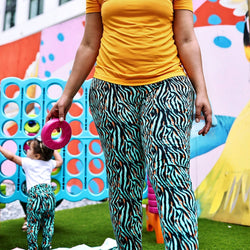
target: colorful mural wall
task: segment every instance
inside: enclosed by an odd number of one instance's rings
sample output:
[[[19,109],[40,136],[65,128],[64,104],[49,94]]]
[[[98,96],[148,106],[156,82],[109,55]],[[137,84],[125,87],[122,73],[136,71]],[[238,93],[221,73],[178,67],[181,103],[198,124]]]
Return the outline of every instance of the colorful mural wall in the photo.
[[[250,108],[249,57],[248,52],[249,40],[247,6],[247,0],[193,0],[194,12],[194,21],[195,31],[201,48],[204,72],[210,100],[213,110],[213,127],[206,137],[197,136],[197,132],[203,124],[202,120],[198,125],[194,121],[191,137],[191,168],[190,172],[199,208],[199,216],[210,219],[246,225],[250,225],[250,157],[248,153],[250,138]],[[29,77],[38,77],[44,80],[51,78],[59,78],[66,81],[70,73],[74,57],[84,31],[86,17],[82,16],[45,29],[38,33],[9,44],[0,46],[0,55],[7,60],[0,60],[0,80],[9,76],[23,79]],[[88,78],[89,80],[93,75],[93,70]]]
[[[204,144],[209,145],[214,145],[209,151],[191,159],[191,175],[198,204],[200,217],[221,221],[241,224],[246,225],[250,225],[250,178],[249,174],[250,168],[249,144],[250,134],[249,126],[250,110],[249,57],[247,54],[247,46],[246,41],[249,35],[248,30],[248,23],[247,12],[248,8],[246,0],[211,0],[209,1],[193,1],[194,5],[194,10],[195,30],[201,47],[204,67],[204,71],[208,87],[208,91],[214,114],[217,119],[217,125],[212,128],[208,136],[200,139],[193,148],[199,147]],[[225,143],[219,142],[226,135],[226,139]],[[231,127],[232,119],[235,119]],[[219,141],[216,146],[215,141]]]

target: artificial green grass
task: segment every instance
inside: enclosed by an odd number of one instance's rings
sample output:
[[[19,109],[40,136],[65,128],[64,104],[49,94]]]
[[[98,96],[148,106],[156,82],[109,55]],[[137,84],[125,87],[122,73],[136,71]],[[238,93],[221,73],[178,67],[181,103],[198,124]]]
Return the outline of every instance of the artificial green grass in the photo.
[[[84,244],[93,247],[102,245],[106,238],[114,238],[107,202],[102,202],[104,203],[77,208],[57,211],[55,218],[55,231],[52,244],[53,248],[65,247],[70,248],[77,245]],[[250,249],[250,227],[248,227],[212,221],[204,219],[199,219],[199,237],[200,249],[223,249],[227,250],[246,249]],[[9,250],[17,247],[27,249],[26,233],[21,231],[21,227],[23,223],[23,219],[16,219],[14,220],[4,221],[0,223],[0,250]],[[155,232],[146,232],[146,222],[145,209],[144,212],[143,237],[143,250],[164,250],[164,244],[156,244]],[[41,233],[39,236],[39,244],[41,241]]]
[[[200,249],[211,250],[209,249],[230,250],[246,250],[250,249],[250,227],[239,225],[232,224],[213,221],[205,219],[199,219],[199,241]]]

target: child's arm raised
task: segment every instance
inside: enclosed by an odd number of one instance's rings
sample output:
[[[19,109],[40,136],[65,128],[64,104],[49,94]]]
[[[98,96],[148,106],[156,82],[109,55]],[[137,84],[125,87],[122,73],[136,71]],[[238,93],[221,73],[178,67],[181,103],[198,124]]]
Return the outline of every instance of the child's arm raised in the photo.
[[[62,166],[63,162],[63,160],[61,156],[57,150],[54,150],[54,154],[53,155],[55,159],[56,163],[56,167],[54,168],[58,168]]]
[[[22,166],[22,162],[21,157],[20,157],[16,155],[12,152],[6,149],[1,146],[0,147],[0,151],[6,158],[15,163],[21,166]]]

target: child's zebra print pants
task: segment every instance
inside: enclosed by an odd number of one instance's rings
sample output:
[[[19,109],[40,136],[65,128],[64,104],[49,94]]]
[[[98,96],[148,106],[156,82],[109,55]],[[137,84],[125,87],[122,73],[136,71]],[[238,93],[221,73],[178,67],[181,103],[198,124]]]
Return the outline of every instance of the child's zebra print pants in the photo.
[[[31,188],[28,193],[27,214],[27,231],[28,249],[33,250],[38,249],[38,242],[37,244],[38,237],[38,233],[41,226],[43,231],[42,236],[42,240],[41,249],[50,249],[51,245],[52,237],[54,233],[54,218],[56,199],[51,185],[45,184],[40,184]]]

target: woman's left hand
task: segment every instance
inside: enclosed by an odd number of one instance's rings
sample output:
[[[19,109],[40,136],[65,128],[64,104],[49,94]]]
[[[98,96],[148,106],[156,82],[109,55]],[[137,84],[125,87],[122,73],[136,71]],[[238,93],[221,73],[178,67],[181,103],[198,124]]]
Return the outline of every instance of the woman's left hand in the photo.
[[[197,133],[200,135],[201,135],[205,136],[209,131],[212,125],[212,111],[211,106],[208,99],[207,94],[198,94],[197,92],[195,103],[196,108],[195,119],[196,122],[200,122],[204,115],[205,122],[205,126]]]

